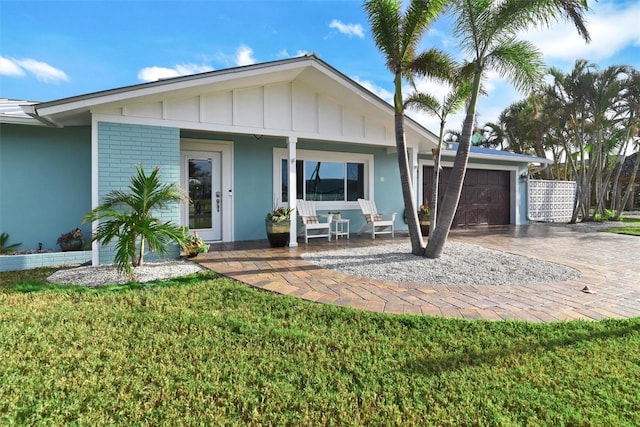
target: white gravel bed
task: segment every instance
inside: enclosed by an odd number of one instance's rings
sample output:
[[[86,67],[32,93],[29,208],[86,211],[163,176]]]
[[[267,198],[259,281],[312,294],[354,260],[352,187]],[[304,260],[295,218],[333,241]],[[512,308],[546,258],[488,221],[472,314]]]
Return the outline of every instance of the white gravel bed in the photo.
[[[102,265],[97,267],[85,266],[57,271],[48,277],[47,281],[51,283],[62,284],[71,284],[92,287],[98,287],[110,284],[124,284],[130,281],[128,277],[125,273],[118,271],[115,265]],[[174,259],[172,260],[166,260],[145,262],[144,266],[134,268],[135,277],[137,282],[144,283],[157,280],[164,280],[196,273],[206,269],[198,264],[185,259]]]
[[[510,285],[563,281],[574,279],[580,276],[580,272],[570,267],[546,261],[484,248],[476,245],[456,242],[448,242],[440,259],[430,259],[412,255],[409,243],[393,244],[305,254],[303,258],[313,264],[345,273],[350,275],[377,279],[407,282],[414,282],[413,286],[424,284],[435,284]]]

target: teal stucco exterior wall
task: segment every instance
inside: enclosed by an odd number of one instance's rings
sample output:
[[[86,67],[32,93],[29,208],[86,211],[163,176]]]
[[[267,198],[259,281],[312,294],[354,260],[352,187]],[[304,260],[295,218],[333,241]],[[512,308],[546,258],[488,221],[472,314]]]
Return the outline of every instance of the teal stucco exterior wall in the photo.
[[[91,208],[91,132],[89,127],[79,127],[51,128],[35,126],[2,123],[0,127],[0,232],[9,233],[10,239],[9,243],[22,243],[18,250],[36,250],[41,242],[43,249],[59,249],[56,242],[58,237],[62,234],[79,227],[83,230],[87,241],[90,234],[90,225],[81,223],[82,218]]]
[[[129,191],[130,177],[136,173],[136,167],[141,164],[149,174],[156,166],[160,167],[160,180],[165,183],[180,183],[180,130],[177,128],[103,122],[98,122],[98,162],[99,168],[98,183],[98,192],[101,203],[106,194],[113,190]],[[164,221],[172,221],[176,224],[180,224],[180,205],[175,203],[165,210],[157,212],[157,216]],[[100,264],[113,262],[113,251],[112,246],[100,247]],[[169,248],[168,257],[175,257],[179,255],[179,248],[176,244]]]
[[[273,147],[286,147],[286,142],[282,139],[262,137],[259,141],[252,136],[234,136],[234,180],[235,194],[234,201],[235,223],[234,238],[238,241],[262,239],[266,239],[265,222],[267,212],[273,209]]]

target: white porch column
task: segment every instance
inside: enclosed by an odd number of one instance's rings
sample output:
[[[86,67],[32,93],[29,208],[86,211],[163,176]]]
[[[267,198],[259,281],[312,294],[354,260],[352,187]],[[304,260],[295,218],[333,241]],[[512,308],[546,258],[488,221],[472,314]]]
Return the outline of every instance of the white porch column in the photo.
[[[290,238],[289,247],[297,247],[297,212],[296,208],[297,186],[296,156],[297,136],[289,136],[287,141],[288,145],[288,194],[289,208],[294,209],[291,215]]]
[[[419,163],[418,154],[418,147],[411,147],[408,154],[409,156],[409,163],[411,166],[411,177],[412,181],[416,206],[420,206],[420,200],[422,196],[422,190],[418,188]]]
[[[94,209],[99,205],[99,168],[98,145],[98,122],[92,114],[91,137],[91,208]],[[99,242],[96,241],[92,243],[92,266],[98,266],[100,262],[100,258],[99,253],[100,249]],[[92,222],[92,234],[95,233],[98,225],[98,221]]]

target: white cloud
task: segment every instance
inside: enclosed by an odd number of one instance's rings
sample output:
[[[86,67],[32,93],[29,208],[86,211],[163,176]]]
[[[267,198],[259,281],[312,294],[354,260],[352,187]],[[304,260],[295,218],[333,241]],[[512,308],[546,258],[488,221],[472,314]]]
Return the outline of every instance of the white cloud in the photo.
[[[441,44],[443,48],[448,49],[456,49],[457,45],[457,41],[450,33],[438,30],[434,28],[430,28],[427,32],[427,35],[432,37],[436,40]]]
[[[307,55],[309,52],[305,50],[297,50],[295,54],[296,55],[290,55],[287,49],[282,49],[282,50],[278,52],[276,56],[279,58],[283,58],[299,57]]]
[[[394,94],[383,88],[378,86],[371,82],[366,80],[361,80],[356,76],[350,78],[385,101],[391,104],[393,103]]]
[[[140,70],[137,76],[139,80],[147,82],[187,75],[211,71],[215,68],[204,64],[201,65],[189,63],[185,64],[177,64],[174,68],[158,67],[159,66],[146,67]]]
[[[21,77],[25,75],[25,71],[21,68],[13,61],[11,59],[0,56],[0,75],[15,76]]]
[[[0,57],[0,74],[20,77],[24,77],[27,72],[35,76],[37,80],[46,83],[65,81],[69,81],[69,77],[65,72],[46,63],[29,58],[17,59],[8,58],[4,57]]]
[[[331,28],[337,29],[340,33],[345,34],[351,37],[355,35],[360,38],[364,38],[364,33],[362,25],[358,24],[345,24],[338,20],[334,19],[329,25],[330,29]]]
[[[255,63],[257,61],[253,57],[253,51],[249,46],[243,45],[237,49],[236,54],[235,61],[238,66],[250,65]]]
[[[631,46],[640,46],[640,32],[638,28],[640,16],[640,3],[636,2],[625,3],[616,3],[612,1],[603,1],[594,4],[593,10],[586,14],[587,28],[591,36],[592,41],[587,44],[578,34],[573,25],[564,22],[555,24],[549,28],[533,31],[523,34],[522,38],[530,41],[539,48],[548,60],[559,60],[573,62],[577,59],[583,58],[594,61],[598,61],[612,57],[626,47]]]
[[[429,79],[417,79],[415,82],[417,92],[431,95],[440,102],[442,102],[451,89],[450,85],[445,84]],[[437,135],[440,124],[440,119],[436,116],[421,110],[409,109],[406,112],[408,116]],[[405,98],[415,90],[406,84],[403,88],[403,94]],[[450,116],[447,120],[447,128],[453,127],[454,119]]]

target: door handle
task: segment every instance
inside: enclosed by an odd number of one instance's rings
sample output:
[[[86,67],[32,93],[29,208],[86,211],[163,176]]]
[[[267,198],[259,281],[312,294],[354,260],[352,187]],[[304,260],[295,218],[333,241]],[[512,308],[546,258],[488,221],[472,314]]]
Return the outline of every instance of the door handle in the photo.
[[[217,212],[220,212],[221,200],[221,195],[219,191],[217,192],[216,193],[216,202]]]

